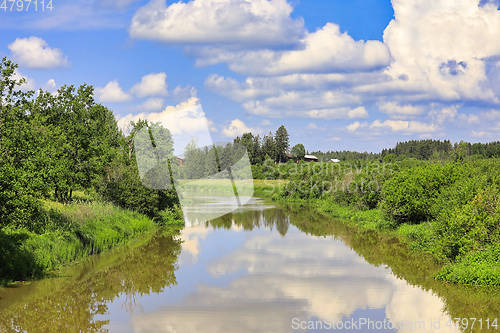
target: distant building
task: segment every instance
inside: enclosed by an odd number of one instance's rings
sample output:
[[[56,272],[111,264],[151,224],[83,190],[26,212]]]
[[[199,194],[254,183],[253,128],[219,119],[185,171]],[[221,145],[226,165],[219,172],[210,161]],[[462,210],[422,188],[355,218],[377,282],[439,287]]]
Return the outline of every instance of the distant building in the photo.
[[[175,157],[177,161],[180,166],[183,166],[183,158],[177,157],[178,156]]]
[[[318,162],[318,158],[316,156],[312,155],[305,155],[304,157],[304,161],[309,162],[313,161],[314,162]]]
[[[328,161],[328,162],[332,162],[337,163],[341,161],[338,159],[331,159],[329,160]]]

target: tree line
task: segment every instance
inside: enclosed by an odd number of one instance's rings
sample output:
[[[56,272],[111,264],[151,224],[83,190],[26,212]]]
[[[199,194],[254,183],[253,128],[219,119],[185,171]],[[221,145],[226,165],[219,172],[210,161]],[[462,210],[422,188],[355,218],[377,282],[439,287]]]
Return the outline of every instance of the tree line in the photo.
[[[245,133],[240,137],[236,137],[233,142],[245,146],[248,152],[249,158],[252,165],[260,164],[265,161],[270,159],[279,162],[284,162],[288,161],[287,155],[290,150],[290,144],[289,135],[284,125],[281,125],[274,134],[270,131],[268,135],[264,135],[261,139],[260,135],[254,135],[249,132]]]
[[[471,143],[462,141],[459,143],[455,142],[453,145],[450,140],[435,140],[430,139],[426,140],[412,140],[404,142],[398,142],[395,148],[384,149],[381,154],[383,159],[386,155],[392,154],[401,159],[406,157],[411,158],[415,158],[421,160],[440,159],[444,159],[449,157],[453,157],[457,155],[470,156],[474,156],[478,158],[490,158],[500,156],[500,141],[485,143]]]

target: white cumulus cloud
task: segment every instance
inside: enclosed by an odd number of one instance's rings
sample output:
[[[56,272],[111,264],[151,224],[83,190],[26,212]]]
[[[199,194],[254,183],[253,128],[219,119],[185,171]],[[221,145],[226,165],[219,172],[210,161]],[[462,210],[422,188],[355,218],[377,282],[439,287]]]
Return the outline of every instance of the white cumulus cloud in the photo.
[[[181,101],[186,100],[193,97],[197,97],[197,90],[193,87],[189,85],[182,87],[180,85],[171,91],[172,98],[173,97],[176,101]]]
[[[53,94],[57,92],[57,85],[54,79],[49,79],[42,87],[42,89],[48,91]]]
[[[207,47],[199,49],[196,54],[199,58],[196,65],[202,66],[223,62],[227,62],[230,69],[235,72],[256,75],[278,75],[302,73],[329,73],[355,71],[368,71],[388,66],[391,59],[387,46],[379,41],[356,41],[346,33],[341,33],[338,25],[328,22],[324,27],[312,33],[308,33],[297,45],[293,50],[278,51],[267,49],[254,51],[225,52],[219,47]]]
[[[104,88],[100,87],[95,89],[95,93],[97,97],[100,102],[124,102],[132,100],[132,96],[124,92],[120,86],[117,80],[109,82]]]
[[[231,121],[230,125],[222,129],[222,135],[229,138],[235,138],[236,136],[240,136],[245,133],[250,132],[254,134],[258,134],[263,132],[260,128],[250,128],[242,121],[238,119],[233,119],[235,120]]]
[[[168,95],[168,86],[166,81],[167,77],[166,73],[161,72],[159,73],[153,73],[143,76],[140,82],[136,84],[131,88],[130,92],[134,94],[140,98],[154,96],[164,96]]]
[[[368,126],[368,124],[366,123],[361,123],[357,121],[347,126],[346,128],[349,132],[353,132],[360,128]]]
[[[22,74],[17,68],[14,72],[12,79],[16,81],[19,81],[24,78],[25,82],[16,88],[20,90],[23,91],[35,90],[36,88],[36,83],[34,79]]]
[[[478,0],[459,0],[455,1],[441,0],[425,0],[416,2],[405,0],[392,0],[395,16],[384,32],[384,41],[388,46],[394,60],[387,73],[394,78],[405,78],[398,83],[400,89],[425,93],[427,98],[432,97],[451,101],[461,99],[468,99],[498,102],[498,98],[488,83],[489,78],[486,72],[486,58],[500,54],[500,12],[493,6],[478,6]]]
[[[205,44],[212,43],[258,45],[266,45],[287,44],[296,40],[303,30],[303,19],[293,19],[289,16],[293,10],[292,6],[285,0],[193,0],[185,2],[180,1],[167,6],[165,0],[152,0],[136,12],[129,27],[129,33],[132,38],[153,40],[177,44],[198,43]]]
[[[401,105],[396,102],[387,102],[383,103],[376,103],[380,111],[387,114],[392,118],[397,118],[402,119],[415,116],[419,116],[425,113],[426,107],[419,105],[417,106],[409,104]]]
[[[417,121],[388,120],[383,121],[379,120],[375,120],[370,126],[370,129],[389,129],[394,132],[411,133],[423,133],[436,132],[439,128],[436,124],[428,124]]]
[[[67,58],[60,49],[50,47],[46,41],[38,37],[33,36],[28,38],[18,38],[12,43],[8,45],[8,47],[12,53],[12,59],[21,66],[29,68],[39,69],[43,69],[60,67],[64,67],[69,65]]]
[[[134,107],[134,109],[146,111],[154,111],[161,110],[163,107],[164,103],[164,99],[159,97],[153,97],[149,98],[141,104]]]
[[[118,119],[118,126],[123,129],[127,130],[127,125],[132,121],[136,122],[140,119],[147,120],[150,122],[160,122],[164,127],[169,129],[173,137],[174,141],[175,154],[179,156],[183,155],[184,148],[193,137],[198,139],[198,146],[203,146],[212,145],[212,141],[210,133],[217,131],[212,121],[206,117],[198,98],[193,97],[176,105],[166,106],[161,112],[150,112],[146,111],[139,113],[131,113]]]

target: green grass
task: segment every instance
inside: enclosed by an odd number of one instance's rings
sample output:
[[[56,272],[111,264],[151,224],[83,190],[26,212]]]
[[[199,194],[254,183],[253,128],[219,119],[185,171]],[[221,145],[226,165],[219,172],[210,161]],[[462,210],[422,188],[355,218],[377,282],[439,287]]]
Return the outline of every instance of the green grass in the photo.
[[[43,223],[38,223],[37,230],[29,230],[21,228],[16,229],[7,227],[0,229],[0,242],[2,250],[0,254],[0,284],[4,285],[10,282],[33,279],[42,277],[51,271],[58,269],[71,262],[85,257],[92,254],[100,253],[118,245],[122,244],[139,235],[152,232],[157,230],[157,224],[146,216],[136,212],[119,208],[113,205],[92,200],[82,200],[65,205],[51,201],[43,201]],[[177,209],[161,213],[163,218],[162,224],[169,226],[180,226],[183,224],[181,211]]]
[[[458,284],[479,285],[500,286],[500,244],[495,244],[483,250],[472,252],[458,259],[456,263],[447,265],[440,270],[436,276],[436,279]]]

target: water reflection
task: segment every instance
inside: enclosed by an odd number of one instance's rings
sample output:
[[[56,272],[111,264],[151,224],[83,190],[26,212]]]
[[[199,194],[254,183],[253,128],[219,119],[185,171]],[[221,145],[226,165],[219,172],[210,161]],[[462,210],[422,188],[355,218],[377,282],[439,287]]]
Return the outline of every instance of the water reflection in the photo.
[[[364,318],[374,321],[389,320],[394,323],[421,323],[419,329],[375,329],[376,332],[454,332],[446,325],[452,317],[495,318],[500,311],[498,301],[499,289],[449,286],[427,278],[434,268],[432,262],[406,250],[399,242],[371,232],[358,232],[337,221],[329,221],[303,207],[273,207],[254,198],[246,207],[203,224],[185,228],[178,237],[157,236],[113,254],[96,258],[66,273],[72,278],[47,280],[24,289],[26,294],[21,297],[17,291],[0,291],[0,328],[6,331],[48,332],[69,331],[168,332],[282,332],[307,331],[292,327],[294,317],[301,321],[359,321]],[[440,322],[440,329],[431,328],[431,323]],[[324,328],[310,332],[332,331]]]
[[[241,247],[206,262],[205,268],[211,277],[235,276],[228,285],[218,286],[205,283],[198,284],[195,291],[185,295],[181,302],[160,308],[146,316],[138,315],[132,318],[133,332],[292,332],[292,319],[311,320],[345,320],[361,309],[366,310],[364,315],[374,320],[383,320],[387,318],[394,322],[409,321],[425,321],[428,328],[422,327],[419,332],[431,331],[429,321],[441,321],[444,325],[449,318],[441,312],[443,305],[442,301],[431,293],[414,287],[395,277],[387,267],[370,265],[353,250],[345,246],[344,242],[333,237],[315,237],[302,232],[290,223],[290,217],[280,209],[270,209],[259,212],[241,212],[225,216],[206,224],[216,229],[221,228],[229,229],[232,224],[249,231]],[[197,228],[189,231],[191,234],[198,231],[208,240],[207,229]]]
[[[83,264],[63,272],[71,278],[61,277],[34,283],[26,295],[17,295],[10,290],[1,290],[0,311],[0,331],[13,332],[21,331],[32,332],[96,332],[107,331],[104,327],[110,321],[95,318],[109,313],[108,304],[120,295],[124,295],[123,309],[131,313],[136,306],[141,295],[165,292],[165,287],[176,285],[175,271],[178,267],[175,261],[181,250],[181,242],[173,237],[160,235],[152,238],[142,239],[141,243],[130,245],[119,252],[86,260]]]

